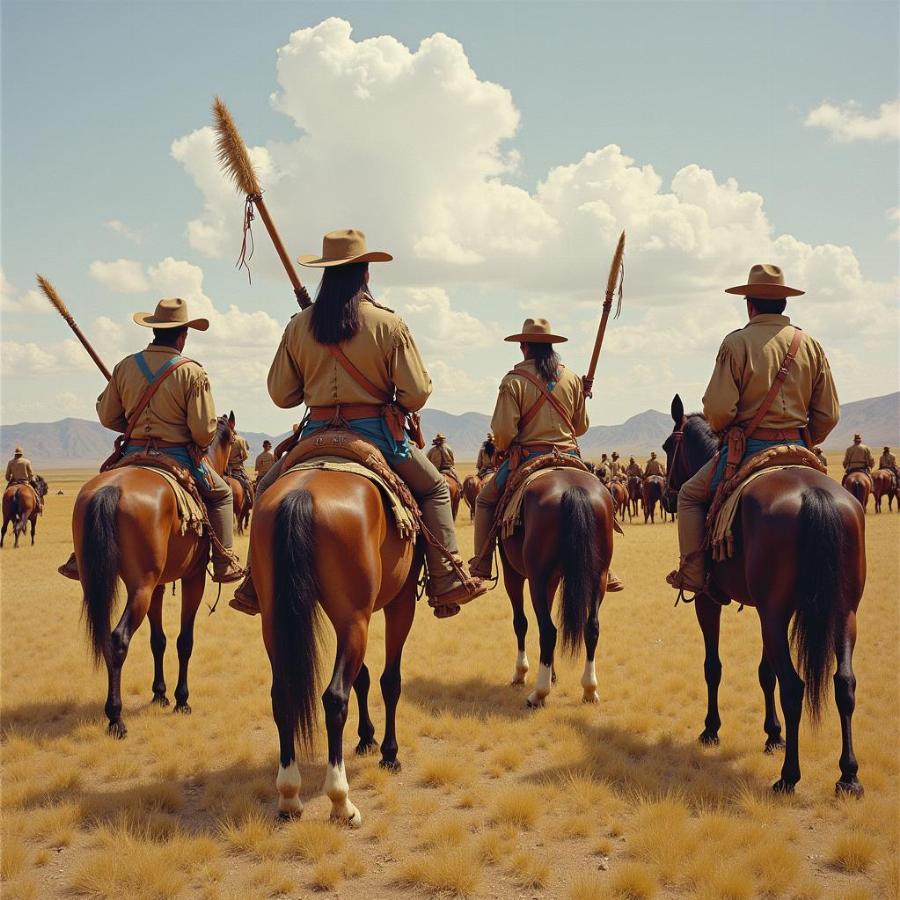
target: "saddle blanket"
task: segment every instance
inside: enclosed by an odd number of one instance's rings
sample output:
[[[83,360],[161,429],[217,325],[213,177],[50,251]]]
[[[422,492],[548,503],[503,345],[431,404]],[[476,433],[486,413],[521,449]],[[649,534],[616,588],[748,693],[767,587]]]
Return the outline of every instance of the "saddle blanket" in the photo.
[[[199,536],[203,534],[204,523],[206,519],[205,512],[191,495],[167,469],[146,465],[136,465],[132,468],[144,469],[159,475],[167,482],[175,493],[178,515],[181,522],[180,534],[184,535],[189,529]]]
[[[365,478],[377,486],[393,515],[400,536],[406,540],[414,540],[419,532],[415,518],[399,497],[377,473],[361,464],[342,457],[325,455],[310,458],[300,462],[290,468],[288,472],[315,470],[325,470],[358,475]]]

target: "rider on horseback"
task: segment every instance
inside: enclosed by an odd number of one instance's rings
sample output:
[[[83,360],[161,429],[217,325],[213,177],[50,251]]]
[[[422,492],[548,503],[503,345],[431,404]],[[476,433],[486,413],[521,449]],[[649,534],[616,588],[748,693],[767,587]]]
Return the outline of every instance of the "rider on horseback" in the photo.
[[[461,489],[462,485],[455,469],[455,459],[453,451],[446,442],[446,437],[441,433],[437,433],[434,438],[432,447],[428,451],[427,456],[428,460],[435,466],[441,474],[447,474],[454,479]]]
[[[525,319],[522,332],[504,338],[509,342],[518,342],[523,358],[502,380],[491,423],[497,449],[505,457],[496,474],[480,491],[476,503],[474,526],[475,555],[469,562],[470,573],[477,578],[490,578],[495,539],[491,540],[494,512],[510,474],[511,462],[517,466],[527,460],[555,450],[574,455],[579,454],[576,438],[588,430],[588,421],[582,380],[562,364],[552,344],[567,341],[565,337],[553,334],[547,319]],[[622,590],[621,584],[610,572],[607,591]]]
[[[257,484],[259,483],[275,462],[275,457],[272,451],[272,443],[267,439],[263,441],[263,450],[256,458],[254,466],[255,472],[255,480]]]
[[[723,448],[691,478],[683,484],[678,494],[678,525],[681,563],[665,580],[676,589],[711,595],[706,576],[706,555],[703,550],[707,509],[728,465],[739,465],[741,460],[771,446],[790,444],[811,446],[825,439],[838,422],[840,410],[830,368],[820,343],[791,324],[790,319],[782,314],[788,297],[800,296],[805,292],[785,286],[781,268],[765,264],[752,266],[747,284],[725,290],[729,293],[745,296],[750,323],[726,336],[719,350],[712,376],[703,398],[704,413],[713,431],[723,434]],[[735,461],[727,450],[733,443],[740,449],[744,435],[761,410],[765,410]],[[714,596],[721,603],[731,602],[729,598]],[[775,394],[772,387],[781,382]]]
[[[21,447],[15,447],[13,458],[8,461],[5,478],[8,486],[12,484],[28,484],[34,489],[38,510],[43,511],[43,498],[38,488],[38,484],[30,461],[25,456]]]
[[[233,543],[232,491],[226,482],[209,466],[200,461],[201,454],[216,434],[217,420],[208,377],[201,364],[181,356],[190,328],[205,332],[210,325],[206,318],[189,319],[186,300],[176,298],[160,300],[154,313],[134,313],[135,324],[153,329],[154,339],[145,350],[125,358],[116,365],[106,388],[97,400],[96,408],[101,424],[114,431],[130,434],[123,456],[153,450],[170,457],[191,471],[199,491],[206,503],[210,523],[222,547],[212,542],[213,582],[238,581],[245,573],[230,551]],[[65,576],[79,580],[75,553],[58,571]],[[146,396],[152,397],[139,411],[137,421],[131,421],[133,413]]]
[[[494,467],[494,456],[496,451],[496,447],[494,441],[494,436],[492,432],[488,432],[486,439],[481,446],[479,450],[476,462],[476,471],[480,477],[484,477],[487,472]]]
[[[301,433],[305,438],[335,421],[356,432],[380,450],[390,466],[402,477],[421,506],[425,525],[451,555],[459,556],[447,483],[424,454],[396,424],[400,416],[422,409],[432,391],[432,383],[410,332],[399,315],[375,302],[368,290],[370,262],[390,261],[392,256],[383,252],[367,252],[364,233],[353,229],[326,234],[321,257],[303,256],[299,260],[303,266],[325,269],[315,304],[291,318],[268,374],[268,393],[280,408],[293,408],[305,402],[309,412]],[[465,603],[488,590],[480,579],[462,580],[442,551],[429,542],[425,548],[435,608]],[[250,574],[236,592],[231,606],[252,616],[260,610]],[[256,496],[260,498],[282,472],[283,456],[259,483]]]
[[[870,475],[875,466],[873,456],[869,447],[862,443],[861,435],[857,433],[854,436],[852,445],[846,449],[843,464],[845,472],[842,482],[846,481],[847,476],[858,471]]]
[[[643,472],[643,477],[656,476],[660,476],[664,477],[666,474],[665,468],[657,458],[656,452],[652,450],[650,458],[647,463]]]
[[[882,455],[879,460],[878,467],[892,472],[896,479],[898,476],[897,464],[895,456],[890,451],[890,446],[884,446]]]
[[[244,488],[245,492],[250,493],[251,490],[250,481],[244,466],[245,461],[249,458],[249,444],[243,436],[235,432],[233,441],[226,470],[226,475],[234,478],[241,482]]]
[[[642,475],[642,471],[640,466],[635,460],[634,456],[630,456],[628,465],[625,470],[625,475],[629,477],[635,476],[640,478]]]

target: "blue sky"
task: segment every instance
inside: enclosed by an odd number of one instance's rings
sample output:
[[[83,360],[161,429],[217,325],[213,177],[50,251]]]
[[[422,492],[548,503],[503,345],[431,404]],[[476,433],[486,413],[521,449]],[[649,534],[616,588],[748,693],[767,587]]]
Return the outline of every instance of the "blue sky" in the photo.
[[[895,299],[898,247],[887,212],[898,203],[898,145],[895,139],[838,141],[825,129],[803,125],[808,113],[825,101],[842,106],[854,101],[869,118],[898,96],[898,7],[896,3],[606,3],[55,3],[9,0],[2,7],[2,266],[6,282],[21,295],[39,270],[55,281],[89,331],[97,315],[124,324],[130,311],[154,303],[153,287],[124,296],[88,272],[93,262],[128,259],[148,268],[169,257],[203,268],[203,292],[217,307],[266,312],[282,326],[292,311],[282,277],[266,263],[267,246],[252,289],[232,267],[239,231],[223,255],[203,252],[185,231],[210,199],[170,149],[173,141],[207,125],[212,94],[224,95],[250,144],[269,147],[298,140],[304,132],[268,102],[276,81],[276,52],[295,33],[335,16],[350,22],[353,42],[388,34],[415,53],[422,40],[441,31],[458,41],[479,84],[493,82],[508,90],[521,120],[517,131],[499,134],[498,150],[518,154],[518,164],[500,177],[532,195],[554,167],[576,164],[586,154],[615,143],[639,167],[651,165],[666,189],[685,165],[711,171],[720,185],[735,178],[741,191],[761,194],[770,236],[790,235],[811,246],[850,247],[863,275],[856,303],[875,293]],[[20,377],[4,370],[3,421],[56,419],[64,407],[86,416],[101,385],[91,372],[30,362],[26,353]],[[475,278],[444,276],[452,314],[492,320],[503,331],[543,298],[510,281],[501,268]],[[845,400],[897,387],[896,331],[893,344],[858,346],[876,366],[870,391],[865,374],[847,364]],[[446,386],[434,399],[437,406],[461,412],[470,398],[489,412],[491,384],[514,360],[488,366],[482,352],[451,360],[484,383],[455,397]],[[64,325],[19,304],[3,315],[3,339],[19,345],[65,340]],[[668,377],[598,405],[595,421],[617,421],[648,406],[666,408],[671,392]],[[669,373],[698,398],[716,350],[712,337]],[[400,265],[384,278],[399,291],[430,287],[423,270],[407,276]],[[255,402],[247,427],[279,427],[286,417]],[[292,252],[307,252],[314,224],[329,220],[318,207],[307,232],[284,234]],[[291,85],[295,107],[326,82]],[[377,124],[359,141],[358,166],[367,166],[367,141],[378,141]],[[649,312],[639,300],[622,322],[638,327]],[[140,238],[138,243],[104,224],[115,219]],[[756,260],[734,256],[736,280]],[[738,324],[731,308],[722,316],[720,335]],[[144,335],[124,330],[125,347],[137,349]],[[837,359],[853,357],[854,344],[836,347]],[[364,210],[371,239],[379,214]],[[240,392],[228,386],[222,399],[239,403]],[[638,350],[620,364],[641,366]],[[668,278],[663,267],[652,274],[661,286]],[[708,256],[697,254],[697,271],[708,265]],[[588,314],[571,327],[590,329]],[[325,84],[340,103],[339,85]]]

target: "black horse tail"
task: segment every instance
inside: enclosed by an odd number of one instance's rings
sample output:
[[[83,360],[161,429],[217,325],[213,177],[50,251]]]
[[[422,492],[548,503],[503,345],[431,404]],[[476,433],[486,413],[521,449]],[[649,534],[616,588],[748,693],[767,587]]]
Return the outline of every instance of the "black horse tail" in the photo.
[[[117,596],[119,561],[119,546],[117,537],[116,514],[122,490],[116,485],[106,485],[98,489],[88,502],[83,523],[82,558],[79,567],[83,588],[84,610],[95,663],[99,664],[107,649],[110,635],[112,608]]]
[[[851,484],[851,492],[853,495],[865,509],[866,494],[865,486],[860,479],[855,479]]]
[[[843,539],[842,522],[833,495],[821,488],[808,488],[802,493],[799,528],[798,567],[798,583],[799,601],[791,632],[791,640],[797,654],[806,689],[807,705],[813,723],[819,722],[827,691],[829,671],[835,650],[836,625],[842,599],[841,555]]]
[[[315,724],[318,687],[317,644],[321,612],[318,600],[320,593],[314,569],[313,498],[308,491],[300,489],[288,494],[281,503],[276,516],[273,561],[275,576],[274,611],[275,649],[273,663],[273,700],[280,720],[290,726],[302,746],[309,750]]]
[[[561,498],[561,512],[560,533],[563,582],[563,596],[560,620],[563,651],[575,654],[583,642],[587,621],[598,595],[602,563],[598,546],[598,529],[589,493],[582,487],[576,486],[566,489]]]
[[[25,532],[26,525],[25,524],[24,513],[20,499],[21,488],[16,488],[11,499],[10,509],[10,513],[13,526],[13,534],[16,536]]]

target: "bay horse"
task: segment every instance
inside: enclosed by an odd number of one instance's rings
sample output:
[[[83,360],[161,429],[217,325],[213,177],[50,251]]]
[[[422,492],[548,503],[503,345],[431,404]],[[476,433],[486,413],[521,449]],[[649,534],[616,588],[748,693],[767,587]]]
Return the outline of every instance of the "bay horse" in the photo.
[[[613,547],[613,525],[615,513],[611,494],[593,474],[574,468],[567,468],[538,477],[526,490],[522,508],[523,522],[512,535],[501,540],[500,547],[504,584],[511,603],[518,652],[512,684],[524,684],[529,667],[525,646],[528,622],[524,612],[524,587],[526,579],[539,628],[540,662],[535,688],[526,700],[526,707],[535,708],[543,706],[555,680],[553,666],[558,632],[551,613],[555,596],[561,581],[563,586],[559,618],[564,651],[574,654],[583,641],[587,659],[581,682],[584,703],[599,703],[595,665],[595,652],[599,637],[599,608],[605,594]]]
[[[122,740],[128,732],[122,718],[121,673],[132,638],[146,615],[150,622],[150,642],[154,663],[151,703],[164,707],[169,706],[163,668],[166,639],[163,629],[162,612],[165,584],[181,579],[181,630],[177,640],[179,672],[175,693],[175,712],[189,714],[188,666],[193,647],[194,622],[204,591],[210,538],[189,531],[182,535],[174,491],[162,476],[140,467],[122,467],[101,472],[81,487],[73,511],[73,532],[86,621],[95,664],[104,659],[108,674],[108,693],[105,707],[110,735]],[[234,435],[234,413],[218,418],[217,431],[207,451],[208,462],[220,475],[225,469]],[[124,583],[127,595],[124,609],[116,627],[110,633],[111,617],[120,577]]]
[[[633,475],[628,478],[626,489],[628,494],[629,514],[630,519],[637,516],[639,511],[639,503],[642,499],[642,477]]]
[[[890,512],[892,509],[892,504],[897,488],[897,480],[892,472],[887,469],[877,469],[871,476],[873,487],[873,493],[875,504],[875,513],[881,513],[882,498],[887,496]]]
[[[712,579],[724,594],[758,611],[764,648],[757,672],[765,703],[765,752],[785,747],[784,764],[772,790],[791,794],[800,778],[798,733],[804,697],[813,723],[820,719],[827,692],[827,675],[836,656],[835,697],[842,729],[841,775],[835,791],[859,797],[863,792],[852,742],[851,722],[855,704],[856,681],[851,663],[856,637],[856,614],[866,579],[865,524],[862,508],[833,480],[813,468],[796,468],[768,473],[746,486],[737,515],[734,557],[712,564]],[[676,394],[670,410],[675,427],[663,446],[668,458],[667,502],[671,508],[676,491],[716,453],[719,443],[702,414],[685,415],[681,398]],[[705,744],[719,744],[718,690],[722,669],[718,653],[721,604],[701,593],[694,602],[705,645],[704,670],[708,695],[707,714],[700,741]],[[786,729],[784,741],[774,702],[777,679]],[[799,676],[790,657],[793,642],[805,683]],[[787,629],[793,618],[790,642]]]
[[[251,493],[245,490],[243,482],[238,478],[225,474],[224,479],[229,485],[232,491],[234,520],[237,534],[243,535],[249,525],[253,499]]]
[[[479,475],[474,474],[466,477],[463,482],[462,495],[470,511],[470,520],[474,518],[476,500],[483,482]]]
[[[618,481],[612,481],[608,487],[614,506],[614,510],[623,523],[625,519],[626,512],[630,513],[630,507],[628,501],[628,494],[625,485]]]
[[[414,543],[401,537],[387,512],[380,490],[363,476],[333,471],[309,470],[284,473],[258,500],[250,535],[250,558],[261,611],[262,636],[272,669],[272,708],[281,746],[276,784],[279,815],[284,818],[301,814],[301,776],[295,753],[295,738],[309,750],[314,730],[318,674],[317,659],[323,645],[322,611],[332,624],[338,642],[331,680],[322,696],[328,743],[328,763],[323,790],[332,802],[331,818],[358,828],[363,818],[351,801],[343,758],[343,735],[351,686],[359,704],[358,755],[376,750],[375,729],[368,712],[369,671],[364,662],[370,619],[375,611],[385,610],[385,667],[380,682],[385,705],[385,729],[379,766],[395,773],[400,770],[395,722],[401,687],[401,654],[415,614],[417,577],[423,560]]]
[[[663,521],[665,521],[665,511],[662,504],[662,499],[665,491],[666,483],[666,479],[661,476],[651,475],[643,479],[642,488],[642,502],[644,510],[644,520],[645,524],[649,521],[655,525],[655,510],[658,502],[660,505],[660,510],[663,515]]]
[[[871,478],[867,473],[860,471],[856,471],[851,473],[844,478],[843,485],[860,503],[864,512],[867,512],[867,506],[869,498],[873,488],[873,482]]]
[[[452,516],[454,522],[457,516],[462,495],[462,488],[457,478],[452,474],[448,472],[441,472],[441,474],[447,484],[449,492]]]
[[[41,476],[34,476],[35,485],[24,482],[10,484],[3,493],[2,504],[3,524],[0,533],[0,547],[2,547],[9,524],[13,524],[14,548],[18,548],[20,536],[25,535],[29,521],[31,525],[31,545],[34,546],[37,519],[41,511],[38,497],[44,498],[49,487]]]

